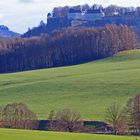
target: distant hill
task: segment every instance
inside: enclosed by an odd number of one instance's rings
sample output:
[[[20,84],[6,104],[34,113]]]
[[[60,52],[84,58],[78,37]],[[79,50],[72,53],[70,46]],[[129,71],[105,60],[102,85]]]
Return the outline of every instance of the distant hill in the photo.
[[[20,35],[21,34],[11,31],[10,31],[8,27],[3,25],[0,25],[0,37],[9,38],[19,37]]]

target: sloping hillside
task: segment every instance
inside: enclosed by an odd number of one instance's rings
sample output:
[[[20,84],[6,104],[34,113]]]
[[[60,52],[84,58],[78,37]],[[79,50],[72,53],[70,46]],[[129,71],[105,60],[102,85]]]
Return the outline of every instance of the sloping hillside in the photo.
[[[132,96],[140,92],[140,50],[132,50],[134,51],[123,52],[116,56],[101,60],[89,63],[67,67],[56,68],[25,72],[9,74],[0,74],[0,104],[6,104],[10,102],[24,102],[38,115],[40,119],[46,119],[48,114],[52,110],[56,110],[64,108],[71,108],[79,111],[84,119],[93,120],[104,120],[105,114],[105,109],[113,100],[117,100],[123,105]]]

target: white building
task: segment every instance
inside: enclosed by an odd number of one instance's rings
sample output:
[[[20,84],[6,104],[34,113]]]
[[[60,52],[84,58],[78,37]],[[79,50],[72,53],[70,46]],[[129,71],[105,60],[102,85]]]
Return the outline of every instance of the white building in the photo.
[[[70,9],[69,13],[68,14],[68,19],[71,20],[77,20],[82,18],[82,12],[79,10]]]
[[[98,9],[94,10],[87,10],[87,11],[83,13],[79,10],[77,10],[71,9],[68,14],[68,19],[71,20],[80,20],[93,21],[102,19],[104,16],[104,12],[103,14],[102,10]]]
[[[84,16],[83,19],[89,21],[101,20],[104,16],[104,12],[103,14],[102,10],[88,10]]]

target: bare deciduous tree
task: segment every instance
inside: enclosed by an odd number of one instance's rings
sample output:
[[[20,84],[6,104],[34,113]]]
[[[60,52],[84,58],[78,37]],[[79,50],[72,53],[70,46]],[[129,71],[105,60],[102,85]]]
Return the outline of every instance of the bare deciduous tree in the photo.
[[[81,127],[82,129],[83,123],[81,120],[81,117],[79,113],[71,110],[69,109],[64,109],[62,110],[61,110],[56,113],[53,111],[52,110],[49,116],[50,125],[49,126],[49,130],[60,131],[67,131],[69,132],[80,131]]]
[[[37,129],[38,125],[38,121],[36,115],[30,110],[28,108],[25,104],[21,103],[12,103],[14,104],[9,104],[2,108],[1,111],[1,121],[3,125],[4,123],[4,127],[9,128],[27,129]]]
[[[128,102],[127,107],[127,113],[130,127],[134,130],[137,131],[137,130],[140,131],[140,94],[137,95]]]
[[[117,102],[113,102],[107,109],[107,114],[106,119],[108,122],[109,123],[110,123],[113,129],[113,133],[116,135],[119,134],[123,134],[127,132],[128,128],[126,120],[123,112],[121,108]]]

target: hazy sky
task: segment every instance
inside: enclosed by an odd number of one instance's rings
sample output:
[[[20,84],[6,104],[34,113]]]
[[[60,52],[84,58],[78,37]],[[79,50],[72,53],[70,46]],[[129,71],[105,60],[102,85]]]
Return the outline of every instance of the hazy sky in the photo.
[[[40,20],[44,20],[46,22],[47,13],[53,9],[53,7],[60,6],[70,5],[75,5],[88,3],[89,5],[93,5],[94,3],[101,4],[104,6],[110,5],[111,4],[115,4],[121,6],[140,6],[140,0],[0,0],[0,25],[4,25],[8,26],[11,30],[21,33],[27,31],[28,27],[38,26]]]

